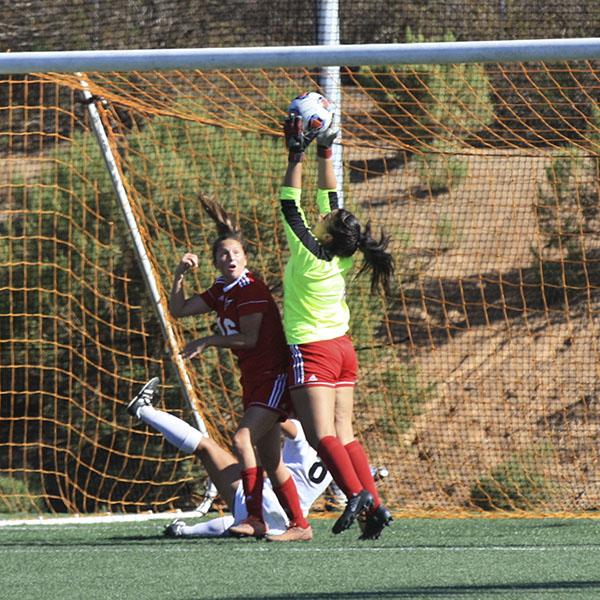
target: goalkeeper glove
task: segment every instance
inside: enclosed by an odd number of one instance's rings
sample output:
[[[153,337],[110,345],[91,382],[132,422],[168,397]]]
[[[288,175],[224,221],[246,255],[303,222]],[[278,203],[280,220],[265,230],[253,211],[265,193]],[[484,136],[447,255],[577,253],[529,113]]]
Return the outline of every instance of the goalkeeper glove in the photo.
[[[304,157],[304,138],[302,117],[292,112],[288,114],[288,115],[284,121],[283,127],[286,146],[289,152],[288,159],[291,162],[302,162]]]
[[[317,156],[323,158],[331,158],[333,153],[332,150],[332,145],[339,132],[339,130],[330,127],[325,130],[320,132],[316,137],[317,143]]]
[[[283,129],[284,129],[285,140],[289,153],[289,160],[293,162],[301,162],[304,157],[304,152],[308,145],[318,136],[318,129],[314,128],[304,132],[303,124],[303,120],[301,116],[291,112],[285,120]]]

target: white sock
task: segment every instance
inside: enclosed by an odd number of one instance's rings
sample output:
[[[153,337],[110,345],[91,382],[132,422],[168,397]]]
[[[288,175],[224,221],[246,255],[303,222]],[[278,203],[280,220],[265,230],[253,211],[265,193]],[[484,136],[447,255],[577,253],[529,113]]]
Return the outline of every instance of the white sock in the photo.
[[[228,529],[234,524],[234,517],[230,515],[225,516],[212,519],[210,521],[199,523],[195,525],[185,526],[181,528],[181,535],[184,537],[218,537],[223,536]]]
[[[140,419],[148,425],[163,434],[168,441],[180,450],[189,454],[195,451],[203,437],[202,433],[192,427],[183,420],[168,413],[158,410],[151,406],[145,405],[140,408],[138,412]]]

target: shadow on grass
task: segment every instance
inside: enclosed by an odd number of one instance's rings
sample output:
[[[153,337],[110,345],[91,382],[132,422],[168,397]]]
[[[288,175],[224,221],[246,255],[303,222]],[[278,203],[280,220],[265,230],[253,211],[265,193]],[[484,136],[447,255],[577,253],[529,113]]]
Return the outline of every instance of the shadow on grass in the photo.
[[[78,538],[71,540],[37,540],[27,539],[2,541],[0,545],[5,548],[14,547],[24,547],[67,548],[71,547],[78,548],[94,548],[120,546],[154,546],[158,547],[173,544],[248,544],[264,543],[253,538],[211,537],[168,538],[161,534],[157,535],[145,535],[109,537],[99,540],[85,542]]]
[[[567,592],[583,592],[587,593],[600,591],[600,580],[590,581],[568,581],[516,583],[478,585],[434,586],[400,587],[390,590],[377,590],[369,593],[363,590],[355,592],[345,592],[294,593],[294,600],[346,600],[380,598],[448,598],[456,596],[472,596],[479,599],[484,594],[496,594],[505,592],[518,593],[532,592],[536,594],[542,592],[552,593]],[[290,600],[290,595],[266,595],[262,594],[258,596],[247,596],[247,598],[260,598],[266,600]],[[214,600],[225,600],[231,598],[226,596]],[[190,598],[186,600],[199,600]]]

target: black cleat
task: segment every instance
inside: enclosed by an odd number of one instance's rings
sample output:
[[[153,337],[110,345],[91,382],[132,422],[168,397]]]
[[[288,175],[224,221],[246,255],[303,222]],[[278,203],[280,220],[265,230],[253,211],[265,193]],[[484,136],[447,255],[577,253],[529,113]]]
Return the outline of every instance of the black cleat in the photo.
[[[373,497],[367,490],[363,490],[356,495],[351,497],[348,501],[344,511],[333,526],[332,531],[334,534],[338,534],[349,528],[360,513],[370,508],[373,504]]]
[[[176,519],[165,528],[163,533],[167,537],[173,538],[182,537],[182,529],[187,525],[183,520]]]
[[[367,540],[378,539],[384,527],[389,526],[393,520],[391,513],[385,506],[381,505],[366,517],[362,534],[359,539],[362,540]]]
[[[159,377],[155,377],[146,382],[146,383],[127,406],[127,411],[132,417],[139,418],[138,413],[139,409],[144,406],[151,406],[154,393],[157,389],[160,382]]]

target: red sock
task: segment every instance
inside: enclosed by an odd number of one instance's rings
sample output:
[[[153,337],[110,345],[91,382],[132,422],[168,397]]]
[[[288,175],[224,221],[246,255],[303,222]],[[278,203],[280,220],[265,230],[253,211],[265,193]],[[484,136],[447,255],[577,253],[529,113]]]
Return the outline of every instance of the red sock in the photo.
[[[377,508],[381,503],[374,479],[371,472],[368,458],[361,444],[356,439],[344,446],[362,486],[362,487],[370,492],[374,500],[373,509]]]
[[[306,529],[309,525],[303,514],[296,486],[292,477],[289,477],[281,486],[273,488],[276,495],[289,518],[290,522],[290,526],[296,526]]]
[[[263,520],[262,506],[263,484],[263,472],[262,467],[252,467],[241,471],[241,475],[248,514],[257,518]]]
[[[333,436],[325,436],[319,442],[317,450],[318,454],[325,464],[332,476],[334,480],[348,498],[357,494],[363,489],[362,485],[357,475],[347,452],[337,437]]]

